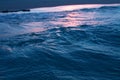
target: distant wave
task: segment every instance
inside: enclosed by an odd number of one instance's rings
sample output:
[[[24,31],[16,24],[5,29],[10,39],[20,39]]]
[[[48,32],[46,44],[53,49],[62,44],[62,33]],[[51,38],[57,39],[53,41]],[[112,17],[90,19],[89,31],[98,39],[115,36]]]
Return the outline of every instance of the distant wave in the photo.
[[[31,12],[54,12],[65,11],[69,11],[81,9],[83,10],[86,9],[98,9],[96,8],[100,9],[105,8],[103,9],[108,8],[115,8],[120,7],[120,4],[86,4],[84,5],[73,5],[63,6],[53,7],[43,8],[39,8],[31,9]]]
[[[96,11],[101,10],[108,10],[119,9],[120,7],[120,6],[102,6],[98,8],[85,8],[80,10],[83,11],[91,11],[98,10]]]

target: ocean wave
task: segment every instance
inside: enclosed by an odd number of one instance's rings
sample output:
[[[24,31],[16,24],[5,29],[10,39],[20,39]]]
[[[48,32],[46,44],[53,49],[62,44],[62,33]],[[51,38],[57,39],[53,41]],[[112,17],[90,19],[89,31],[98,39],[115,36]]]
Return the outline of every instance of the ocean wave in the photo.
[[[79,10],[82,11],[92,12],[99,11],[104,11],[117,9],[119,10],[120,6],[102,6],[98,8],[86,8]]]
[[[93,80],[91,79],[98,80],[119,80],[120,78],[120,51],[120,22],[119,24],[120,17],[119,7],[115,6],[116,7],[107,6],[103,6],[98,8],[100,11],[95,10],[97,9],[92,8],[86,11],[81,9],[77,10],[57,12],[32,13],[31,12],[19,14],[15,13],[7,14],[0,14],[0,79],[3,80],[59,80]],[[91,13],[91,9],[93,10]],[[111,11],[112,8],[112,13]]]

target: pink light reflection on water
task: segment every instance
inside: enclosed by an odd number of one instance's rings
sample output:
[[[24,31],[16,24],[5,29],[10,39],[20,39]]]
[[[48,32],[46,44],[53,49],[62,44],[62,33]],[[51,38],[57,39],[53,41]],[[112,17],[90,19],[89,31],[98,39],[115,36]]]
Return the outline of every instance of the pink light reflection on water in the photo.
[[[25,23],[21,24],[25,29],[26,34],[28,32],[41,32],[46,30],[44,27],[44,26],[43,22],[28,22],[30,23]]]
[[[56,20],[52,20],[52,19],[46,22],[41,22],[43,21],[39,22],[40,21],[36,22],[32,22],[24,24],[24,26],[28,32],[37,32],[44,31],[48,29],[52,27],[53,28],[57,26],[58,28],[58,26],[65,27],[75,27],[83,25],[96,25],[101,24],[104,22],[95,20],[96,16],[96,13],[94,12],[83,12],[75,11],[71,11],[69,10],[79,9],[86,8],[90,8],[99,7],[103,5],[72,5],[68,6],[62,6],[50,8],[40,8],[46,10],[48,10],[49,13],[49,10],[54,10],[52,11],[56,10],[65,11],[67,10],[70,11],[65,13],[65,17],[60,18],[58,13],[57,16],[59,17],[55,17],[55,19]],[[49,28],[46,28],[46,26],[49,27]],[[36,10],[40,10],[40,9],[36,9]],[[53,17],[54,19],[54,16],[52,16]],[[34,12],[34,9],[33,10]],[[27,27],[28,26],[30,27]]]
[[[55,20],[57,21],[51,21],[51,23],[55,25],[59,25],[65,27],[75,27],[83,25],[93,25],[98,24],[98,22],[94,20],[93,20],[95,16],[95,13],[89,13],[85,14],[87,13],[72,12],[68,12],[64,18],[59,18]]]

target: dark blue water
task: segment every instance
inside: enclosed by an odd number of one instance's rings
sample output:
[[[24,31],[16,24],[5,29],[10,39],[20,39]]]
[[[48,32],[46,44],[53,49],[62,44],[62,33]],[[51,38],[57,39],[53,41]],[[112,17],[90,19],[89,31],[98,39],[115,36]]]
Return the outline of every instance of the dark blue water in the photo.
[[[120,6],[107,6],[103,5],[102,7],[76,9],[68,11],[50,12],[29,12],[23,13],[25,12],[11,13],[0,13],[0,80],[120,80]],[[63,7],[66,8],[66,6]]]

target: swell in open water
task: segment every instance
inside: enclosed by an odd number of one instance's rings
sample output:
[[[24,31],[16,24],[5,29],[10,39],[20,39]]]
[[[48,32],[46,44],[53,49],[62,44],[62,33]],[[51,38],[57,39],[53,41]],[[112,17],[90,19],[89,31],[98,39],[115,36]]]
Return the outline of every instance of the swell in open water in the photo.
[[[96,6],[89,8],[73,8],[76,6],[61,6],[54,9],[62,9],[59,11],[53,11],[51,7],[47,9],[52,11],[45,12],[43,12],[32,10],[34,11],[29,12],[7,13],[0,13],[0,80],[120,80],[120,5],[112,6],[114,5],[105,6],[107,5],[101,5],[100,7]]]

